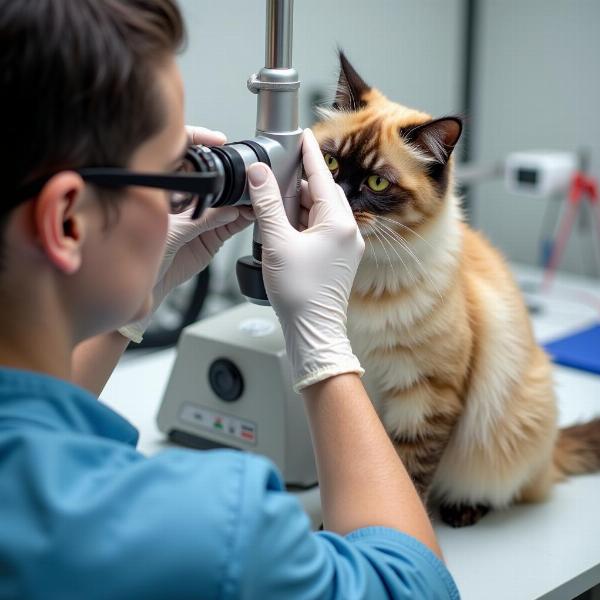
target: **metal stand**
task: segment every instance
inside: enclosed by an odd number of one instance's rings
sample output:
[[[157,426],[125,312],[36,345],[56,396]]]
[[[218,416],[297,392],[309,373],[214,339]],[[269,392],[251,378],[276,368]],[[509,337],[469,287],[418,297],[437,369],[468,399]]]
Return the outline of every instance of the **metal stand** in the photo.
[[[248,89],[257,95],[256,141],[260,144],[267,145],[275,143],[276,147],[269,152],[270,164],[280,188],[286,213],[291,224],[297,228],[299,216],[299,195],[301,171],[300,151],[302,131],[299,127],[298,92],[300,85],[297,71],[292,68],[293,12],[293,0],[266,0],[266,34],[265,67],[257,74],[253,74],[248,81]],[[241,292],[252,303],[269,305],[262,277],[262,242],[259,225],[255,224],[254,228],[252,256],[241,257],[236,266],[236,272]]]

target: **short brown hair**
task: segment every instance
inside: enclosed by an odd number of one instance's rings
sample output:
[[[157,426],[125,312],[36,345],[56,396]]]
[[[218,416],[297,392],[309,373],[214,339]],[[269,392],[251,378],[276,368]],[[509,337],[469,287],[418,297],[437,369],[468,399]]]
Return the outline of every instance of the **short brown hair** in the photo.
[[[163,105],[155,81],[155,68],[164,58],[180,49],[186,36],[181,14],[174,0],[0,0],[0,217],[8,210],[12,193],[28,181],[64,169],[86,166],[126,166],[137,146],[160,130],[165,118]]]

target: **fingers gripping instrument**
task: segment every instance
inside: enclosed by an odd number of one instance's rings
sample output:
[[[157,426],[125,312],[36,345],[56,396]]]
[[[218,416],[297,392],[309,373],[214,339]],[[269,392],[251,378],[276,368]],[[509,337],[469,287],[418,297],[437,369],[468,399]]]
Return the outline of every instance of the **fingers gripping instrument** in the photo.
[[[248,79],[248,89],[257,95],[256,137],[251,141],[264,149],[269,157],[267,162],[275,174],[281,193],[286,213],[292,226],[298,228],[300,205],[299,199],[301,171],[300,155],[302,131],[299,127],[298,92],[300,85],[297,71],[292,68],[293,0],[266,0],[266,36],[265,67]],[[262,276],[262,247],[260,229],[257,222],[254,227],[252,255],[239,258],[236,267],[237,280],[242,294],[253,303],[265,305],[269,304]]]

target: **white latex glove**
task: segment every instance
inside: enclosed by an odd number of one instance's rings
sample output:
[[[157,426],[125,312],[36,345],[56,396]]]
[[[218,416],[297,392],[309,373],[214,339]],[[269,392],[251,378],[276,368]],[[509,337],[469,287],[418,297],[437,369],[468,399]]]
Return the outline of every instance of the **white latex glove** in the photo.
[[[290,224],[284,211],[279,189],[271,171],[263,164],[252,165],[248,170],[250,193],[256,217],[260,225],[262,237],[262,268],[266,292],[282,326],[288,356],[293,370],[294,389],[298,392],[306,387],[337,374],[352,372],[362,375],[364,371],[352,350],[346,333],[347,307],[351,287],[364,250],[364,243],[344,193],[335,183],[324,161],[319,147],[311,131],[306,129],[302,149],[304,167],[308,182],[304,183],[302,204],[309,210],[306,230],[297,231]]]
[[[190,217],[193,212],[193,207],[182,213],[169,216],[169,224],[165,251],[153,293],[153,309],[147,317],[119,329],[120,333],[136,343],[140,343],[149,324],[153,313],[172,289],[191,278],[205,268],[226,240],[246,227],[255,220],[252,209],[246,206],[242,207],[227,206],[211,209],[206,209],[200,218],[192,221]],[[220,145],[226,141],[224,134],[197,127],[186,127],[191,144]]]

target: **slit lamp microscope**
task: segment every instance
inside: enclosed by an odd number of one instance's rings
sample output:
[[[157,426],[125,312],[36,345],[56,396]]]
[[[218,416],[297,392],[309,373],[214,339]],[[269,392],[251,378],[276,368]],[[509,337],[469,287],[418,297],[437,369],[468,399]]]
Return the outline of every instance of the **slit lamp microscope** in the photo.
[[[159,428],[172,442],[199,449],[232,448],[259,453],[267,456],[277,465],[288,485],[302,487],[315,485],[317,478],[308,425],[300,397],[292,391],[291,375],[279,322],[267,299],[261,272],[261,240],[259,226],[254,224],[252,255],[238,259],[236,272],[241,292],[250,301],[187,327],[180,337],[175,361],[157,418]],[[189,168],[213,174],[215,183],[213,191],[205,197],[204,206],[250,204],[246,180],[246,168],[256,161],[267,163],[274,172],[281,191],[286,213],[292,225],[298,226],[301,167],[300,158],[302,131],[299,127],[298,95],[300,84],[297,71],[292,67],[293,0],[267,0],[265,67],[248,79],[248,89],[257,95],[256,133],[254,138],[214,148],[195,147],[188,157]]]

